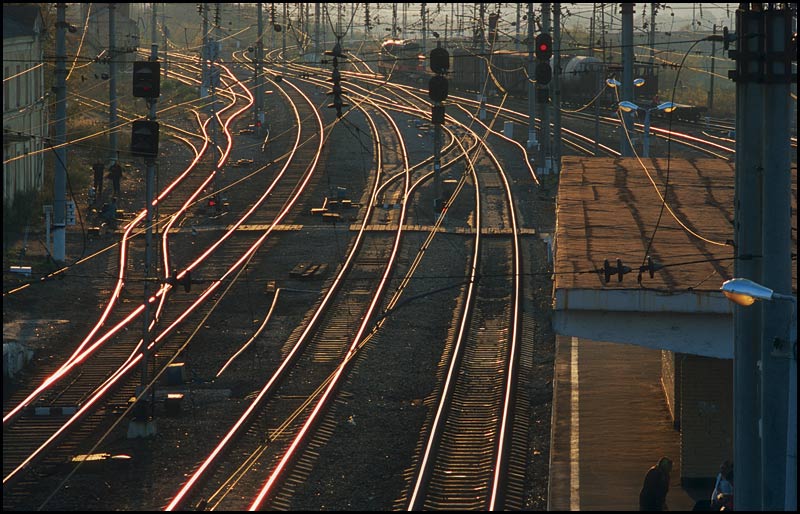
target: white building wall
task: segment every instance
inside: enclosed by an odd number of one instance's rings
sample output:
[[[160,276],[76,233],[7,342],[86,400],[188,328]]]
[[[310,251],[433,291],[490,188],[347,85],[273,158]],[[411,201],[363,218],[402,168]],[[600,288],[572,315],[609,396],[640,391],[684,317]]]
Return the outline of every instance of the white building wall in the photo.
[[[3,197],[4,205],[11,205],[17,193],[22,191],[41,190],[43,184],[44,168],[44,142],[48,135],[47,99],[45,99],[43,53],[39,35],[32,37],[4,38],[3,43],[3,126],[4,130],[3,161]]]

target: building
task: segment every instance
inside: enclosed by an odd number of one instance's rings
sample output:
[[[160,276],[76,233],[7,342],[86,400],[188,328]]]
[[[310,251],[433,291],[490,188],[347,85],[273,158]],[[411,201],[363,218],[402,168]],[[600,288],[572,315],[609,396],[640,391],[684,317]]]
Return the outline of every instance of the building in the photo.
[[[34,4],[29,5],[3,5],[3,129],[3,202],[5,207],[12,207],[16,196],[22,192],[41,191],[44,174],[45,141],[48,136],[48,112],[45,92],[43,50],[44,30],[42,16],[38,6]]]
[[[680,482],[688,486],[712,484],[720,463],[733,456],[733,305],[718,291],[721,283],[733,277],[734,163],[719,159],[644,159],[647,174],[637,159],[564,157],[560,179],[554,249],[554,328],[557,333],[595,341],[641,346],[661,350],[660,382],[673,424],[680,436]],[[793,216],[796,220],[796,168],[793,172]],[[667,208],[662,211],[661,195],[668,179]],[[797,269],[793,267],[793,283],[796,291]]]

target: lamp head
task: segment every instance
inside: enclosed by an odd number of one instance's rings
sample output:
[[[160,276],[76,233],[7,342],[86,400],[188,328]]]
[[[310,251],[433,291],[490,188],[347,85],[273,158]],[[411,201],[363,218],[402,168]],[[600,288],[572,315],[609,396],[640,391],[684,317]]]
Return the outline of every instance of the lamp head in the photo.
[[[663,102],[657,106],[657,109],[663,111],[667,113],[669,113],[675,110],[678,106],[672,102]]]
[[[610,87],[615,88],[621,85],[622,84],[618,81],[612,78],[608,78],[607,80],[606,78],[606,85]]]
[[[626,100],[624,101],[619,102],[619,108],[625,112],[630,112],[639,110],[639,106],[632,102]]]
[[[751,305],[757,300],[771,300],[773,297],[773,290],[745,278],[734,278],[724,282],[720,288],[727,298],[736,303],[743,306],[747,306]]]
[[[644,85],[645,83],[646,82],[644,78],[636,78],[635,80],[634,78],[633,85],[636,87],[640,87]]]

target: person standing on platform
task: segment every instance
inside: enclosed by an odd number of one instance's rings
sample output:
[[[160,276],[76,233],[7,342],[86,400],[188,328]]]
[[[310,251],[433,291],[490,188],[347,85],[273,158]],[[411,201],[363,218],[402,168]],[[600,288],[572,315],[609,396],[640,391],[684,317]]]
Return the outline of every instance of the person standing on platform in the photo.
[[[666,457],[661,457],[657,463],[649,469],[645,477],[639,498],[639,510],[646,511],[658,511],[667,510],[666,503],[666,497],[669,489],[670,479],[670,474],[672,467],[672,461]]]
[[[732,510],[733,488],[733,465],[728,459],[720,465],[720,471],[717,476],[715,486],[711,496],[711,510],[720,510],[724,505],[727,510]]]
[[[104,166],[102,162],[96,162],[92,167],[94,174],[94,178],[95,200],[102,200],[103,178]]]
[[[122,175],[122,168],[117,160],[113,162],[109,169],[108,177],[112,180],[114,191],[114,195],[119,197],[120,193],[120,183]]]

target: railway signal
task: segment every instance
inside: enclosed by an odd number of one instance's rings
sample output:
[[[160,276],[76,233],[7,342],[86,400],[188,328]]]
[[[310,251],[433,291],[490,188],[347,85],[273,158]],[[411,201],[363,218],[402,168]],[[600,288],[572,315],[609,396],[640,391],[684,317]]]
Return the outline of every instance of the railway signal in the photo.
[[[444,74],[450,69],[449,52],[445,48],[437,47],[430,51],[430,67],[433,72],[437,74]]]
[[[548,33],[541,33],[536,36],[535,43],[535,52],[537,60],[544,61],[548,61],[552,56],[552,36]]]
[[[448,81],[445,75],[450,66],[449,59],[449,53],[445,48],[437,47],[431,51],[429,56],[431,70],[436,74],[429,79],[429,96],[432,101],[431,122],[434,127],[434,153],[433,157],[434,179],[434,196],[433,207],[435,212],[440,213],[444,210],[441,192],[441,165],[440,160],[442,132],[442,126],[445,121],[445,106],[441,104],[447,99],[449,86]]]
[[[158,98],[160,95],[160,63],[155,61],[136,61],[133,65],[133,96],[147,98]]]
[[[447,79],[442,75],[434,75],[429,81],[429,98],[435,102],[441,102],[447,99],[448,97],[449,88]]]
[[[552,70],[551,65],[547,62],[537,62],[535,70],[535,79],[537,83],[541,85],[545,85],[549,84],[552,78]]]
[[[535,53],[537,61],[534,74],[537,83],[536,88],[536,101],[542,104],[549,103],[549,89],[548,85],[552,78],[552,69],[549,61],[552,55],[552,36],[548,33],[544,32],[537,35],[535,41]]]
[[[158,122],[149,120],[135,120],[132,125],[132,133],[130,150],[133,155],[144,157],[147,159],[152,159],[158,156],[159,136],[159,126]]]
[[[324,55],[333,56],[332,64],[333,64],[332,76],[330,80],[333,84],[332,90],[328,94],[333,96],[333,102],[327,106],[330,108],[335,108],[337,113],[337,118],[342,118],[342,108],[349,106],[342,101],[341,74],[338,68],[338,59],[344,57],[342,50],[340,41],[337,40],[337,42],[332,51],[326,51]]]

